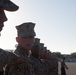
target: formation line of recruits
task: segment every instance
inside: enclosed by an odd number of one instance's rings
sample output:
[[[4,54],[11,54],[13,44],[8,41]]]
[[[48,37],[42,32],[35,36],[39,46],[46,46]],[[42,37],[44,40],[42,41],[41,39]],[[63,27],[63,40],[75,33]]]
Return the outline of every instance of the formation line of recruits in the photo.
[[[23,23],[17,26],[16,27],[17,31],[17,35],[16,40],[18,44],[17,48],[15,48],[17,49],[13,51],[15,52],[4,51],[6,50],[0,49],[0,75],[58,75],[58,63],[57,59],[50,51],[49,49],[48,51],[46,46],[45,48],[43,43],[40,43],[40,39],[39,38],[35,38],[36,34],[34,30],[35,24],[36,23],[29,22],[25,22],[27,23]],[[4,10],[10,11],[14,12],[12,11],[17,11],[19,7],[15,4],[9,0],[0,0],[0,32],[2,31],[4,24],[5,21],[7,21],[7,18],[5,14]]]

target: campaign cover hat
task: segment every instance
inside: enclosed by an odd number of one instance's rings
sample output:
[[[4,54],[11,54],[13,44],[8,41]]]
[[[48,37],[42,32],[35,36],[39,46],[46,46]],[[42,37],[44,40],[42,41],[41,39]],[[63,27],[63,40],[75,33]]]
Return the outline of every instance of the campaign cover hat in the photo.
[[[8,11],[15,11],[19,9],[19,5],[18,7],[16,4],[9,0],[0,0],[0,8]]]
[[[39,47],[41,48],[39,49],[44,49],[44,44],[42,43],[40,43]]]
[[[34,45],[39,45],[40,43],[40,39],[39,38],[35,38],[35,41]]]
[[[16,27],[18,34],[19,37],[27,37],[32,36],[36,36],[36,34],[34,30],[35,24],[36,23],[28,22],[27,23],[23,23],[20,25],[16,26]]]

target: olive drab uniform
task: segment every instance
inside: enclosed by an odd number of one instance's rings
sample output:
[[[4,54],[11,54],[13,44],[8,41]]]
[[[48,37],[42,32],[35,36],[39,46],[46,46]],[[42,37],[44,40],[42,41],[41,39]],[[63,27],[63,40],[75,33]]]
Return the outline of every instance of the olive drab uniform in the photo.
[[[8,51],[4,51],[3,49],[0,49],[0,72],[3,72],[3,67],[7,64],[9,64],[15,61],[16,61],[17,57],[17,55],[13,53]]]

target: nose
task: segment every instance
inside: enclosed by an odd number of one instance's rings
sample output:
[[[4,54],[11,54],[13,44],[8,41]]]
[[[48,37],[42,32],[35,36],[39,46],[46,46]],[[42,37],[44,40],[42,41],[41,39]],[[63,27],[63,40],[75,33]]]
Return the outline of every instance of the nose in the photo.
[[[3,9],[0,9],[0,22],[4,22],[7,21],[7,18]]]

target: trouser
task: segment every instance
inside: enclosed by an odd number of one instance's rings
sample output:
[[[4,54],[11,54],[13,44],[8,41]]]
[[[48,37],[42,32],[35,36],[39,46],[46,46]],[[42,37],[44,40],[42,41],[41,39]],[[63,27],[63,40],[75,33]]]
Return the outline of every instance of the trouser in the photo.
[[[61,70],[61,75],[66,75],[66,72],[64,67],[62,67]]]

